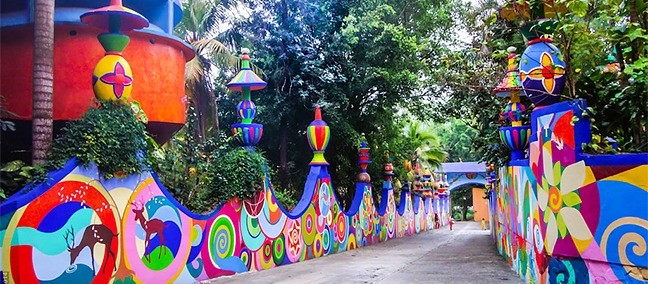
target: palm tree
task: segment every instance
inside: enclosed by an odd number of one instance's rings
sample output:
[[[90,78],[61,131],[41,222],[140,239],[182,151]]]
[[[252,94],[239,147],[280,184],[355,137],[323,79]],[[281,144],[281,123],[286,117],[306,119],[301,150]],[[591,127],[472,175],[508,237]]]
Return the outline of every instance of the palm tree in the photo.
[[[216,94],[217,90],[214,84],[215,76],[213,72],[217,69],[233,69],[240,64],[240,59],[228,52],[228,48],[220,41],[221,27],[230,25],[232,19],[231,14],[239,5],[239,1],[226,1],[188,0],[183,3],[183,18],[175,30],[176,34],[193,46],[196,52],[196,56],[186,64],[185,77],[185,91],[188,98],[189,107],[195,111],[197,116],[194,136],[198,142],[204,141],[206,137],[210,137],[219,132],[218,117],[218,107]]]
[[[428,125],[423,124],[419,121],[411,121],[405,126],[404,133],[404,138],[415,147],[414,151],[410,154],[411,161],[418,160],[424,167],[435,168],[440,168],[442,163],[447,156],[447,154],[440,145],[439,140],[434,130]]]
[[[43,164],[46,160],[48,151],[51,145],[52,140],[53,124],[52,118],[53,114],[53,63],[54,41],[54,11],[55,1],[47,0],[34,0],[34,39],[33,62],[33,77],[32,86],[33,90],[32,99],[32,164]]]

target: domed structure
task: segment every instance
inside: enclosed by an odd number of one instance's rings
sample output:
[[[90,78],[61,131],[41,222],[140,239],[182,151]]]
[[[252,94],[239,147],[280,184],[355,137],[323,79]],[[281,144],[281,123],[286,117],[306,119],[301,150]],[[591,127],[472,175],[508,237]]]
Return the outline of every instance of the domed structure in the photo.
[[[102,9],[109,1],[105,0],[56,0],[54,17],[53,100],[53,117],[55,135],[70,120],[79,119],[93,103],[95,86],[101,88],[100,93],[115,93],[114,97],[127,98],[130,89],[130,98],[139,102],[148,119],[147,130],[158,143],[163,143],[185,124],[185,94],[184,77],[185,63],[195,56],[191,46],[173,35],[173,29],[182,19],[181,3],[177,1],[139,0],[123,0],[123,5],[111,5]],[[2,157],[9,160],[18,159],[29,160],[31,156],[32,85],[33,69],[32,64],[34,35],[31,2],[26,0],[0,0],[1,12],[0,31],[2,35],[0,45],[0,93],[4,99],[2,119],[14,122],[16,127],[10,139],[2,139]],[[127,23],[122,21],[121,30],[141,29],[127,33],[130,40],[101,39],[110,36],[108,22],[87,20],[87,23],[98,23],[103,30],[82,23],[80,16],[91,11],[98,14],[111,10],[121,9],[120,15],[137,13],[134,20]],[[106,49],[123,49],[122,57],[129,61],[130,69],[121,61],[112,56],[101,63],[102,69],[94,69],[98,61],[106,55]],[[91,75],[93,70],[97,70],[95,83]],[[144,24],[148,18],[148,28]],[[111,42],[107,47],[104,42]]]

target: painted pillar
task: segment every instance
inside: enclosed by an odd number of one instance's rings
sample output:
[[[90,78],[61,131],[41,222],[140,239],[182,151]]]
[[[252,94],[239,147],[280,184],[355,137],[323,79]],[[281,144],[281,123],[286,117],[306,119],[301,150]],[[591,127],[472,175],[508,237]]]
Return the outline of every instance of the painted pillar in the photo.
[[[253,150],[262,137],[263,131],[263,124],[252,123],[256,113],[256,106],[251,99],[251,91],[261,90],[265,88],[267,83],[260,79],[251,69],[249,53],[249,49],[243,47],[241,59],[241,69],[237,75],[226,85],[229,90],[241,92],[242,96],[242,100],[237,106],[237,113],[242,122],[231,125],[231,129],[232,133],[241,146]]]

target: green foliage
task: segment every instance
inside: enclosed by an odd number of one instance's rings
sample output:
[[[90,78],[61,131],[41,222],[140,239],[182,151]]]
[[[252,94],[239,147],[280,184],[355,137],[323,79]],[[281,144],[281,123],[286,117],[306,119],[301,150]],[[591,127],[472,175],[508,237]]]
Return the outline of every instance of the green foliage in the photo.
[[[412,2],[394,1],[370,1],[260,0],[246,3],[251,10],[264,13],[252,13],[246,21],[237,23],[224,33],[232,37],[232,48],[250,47],[252,60],[265,71],[268,88],[252,94],[258,109],[256,121],[265,125],[264,136],[258,146],[267,154],[273,170],[277,170],[280,187],[289,189],[295,199],[299,198],[311,156],[303,131],[313,118],[313,104],[322,105],[324,118],[331,128],[331,139],[325,156],[330,164],[329,170],[336,183],[336,190],[345,207],[353,197],[355,178],[359,170],[357,163],[357,142],[361,132],[366,134],[373,162],[367,169],[377,185],[381,178],[382,154],[387,150],[391,151],[397,171],[414,149],[402,134],[405,117],[410,115],[423,121],[430,117],[429,97],[421,91],[423,71],[434,67],[439,45],[448,40],[453,29],[453,17],[462,6],[451,0],[436,1],[428,0]],[[234,111],[239,98],[222,96],[219,101],[221,125],[228,125],[238,120]],[[231,78],[231,74],[217,80],[217,84],[224,84]]]
[[[294,193],[290,192],[286,189],[276,188],[274,188],[273,191],[277,200],[277,202],[281,204],[286,210],[291,210],[296,206],[298,201],[292,197]]]
[[[459,119],[453,119],[443,124],[437,126],[437,132],[439,135],[440,143],[448,154],[447,161],[450,162],[478,161],[483,157],[479,150],[474,146],[474,142],[480,135],[478,131]]]
[[[98,107],[89,109],[80,120],[71,121],[64,127],[60,136],[55,139],[48,161],[48,169],[56,169],[62,167],[71,157],[75,157],[83,166],[94,162],[105,178],[120,177],[141,172],[148,169],[153,163],[151,156],[146,154],[149,147],[147,143],[148,137],[146,133],[144,124],[136,118],[135,108],[129,103],[113,102],[99,103]]]
[[[0,202],[9,196],[21,189],[27,184],[32,183],[35,185],[43,181],[46,174],[46,169],[42,166],[30,166],[19,160],[16,160],[3,164],[0,170]]]
[[[218,205],[230,199],[235,196],[242,199],[251,197],[254,193],[262,189],[264,173],[265,159],[259,152],[251,152],[234,145],[233,137],[227,138],[223,133],[219,136],[200,141],[193,135],[197,118],[195,108],[189,107],[187,111],[187,125],[168,142],[162,148],[162,157],[156,165],[156,169],[162,182],[166,188],[179,202],[192,211],[199,213],[209,213]]]
[[[207,190],[204,197],[210,200],[214,200],[217,204],[229,200],[235,196],[242,199],[252,198],[254,194],[263,189],[264,168],[266,161],[262,154],[256,151],[252,151],[242,148],[238,148],[222,154],[218,153],[214,156],[215,161],[209,168],[209,174],[213,176],[209,184],[207,184]]]

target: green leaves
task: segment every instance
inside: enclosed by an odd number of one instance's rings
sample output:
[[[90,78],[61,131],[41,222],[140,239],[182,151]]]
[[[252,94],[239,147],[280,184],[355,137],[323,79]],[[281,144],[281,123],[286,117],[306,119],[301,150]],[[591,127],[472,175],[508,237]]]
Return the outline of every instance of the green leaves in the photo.
[[[568,9],[575,14],[581,17],[583,17],[587,14],[588,8],[588,1],[584,0],[568,0],[570,1],[565,1]]]
[[[114,102],[100,103],[98,107],[89,109],[80,120],[70,121],[55,140],[48,162],[48,168],[53,169],[62,167],[66,161],[73,157],[77,158],[78,162],[84,165],[95,163],[105,178],[139,173],[149,168],[152,164],[151,158],[147,153],[149,149],[147,145],[148,136],[146,133],[144,124],[139,121],[146,118],[139,106],[128,103]]]
[[[216,152],[214,161],[207,169],[207,174],[211,176],[211,180],[207,185],[207,189],[202,198],[206,198],[215,204],[219,204],[232,198],[235,196],[241,199],[251,198],[255,193],[263,189],[264,168],[266,161],[262,154],[242,148],[238,148],[221,153]]]

